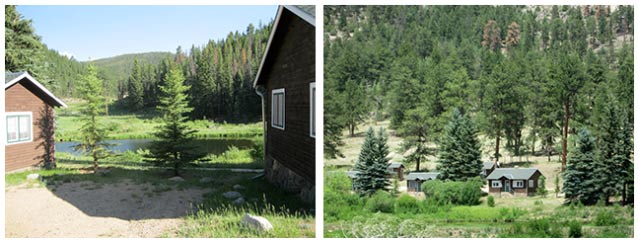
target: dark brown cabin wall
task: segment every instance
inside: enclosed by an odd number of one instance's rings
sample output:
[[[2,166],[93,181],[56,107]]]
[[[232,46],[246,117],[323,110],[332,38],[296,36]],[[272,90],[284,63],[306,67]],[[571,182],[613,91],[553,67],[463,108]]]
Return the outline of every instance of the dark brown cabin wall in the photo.
[[[32,166],[40,162],[40,158],[44,153],[44,147],[40,145],[44,140],[40,137],[40,129],[37,122],[41,119],[41,111],[45,108],[47,104],[34,94],[21,83],[18,83],[5,90],[5,112],[32,112],[32,132],[33,142],[14,144],[9,144],[5,146],[5,170],[10,171]]]
[[[266,109],[267,135],[267,154],[296,173],[313,181],[315,177],[315,138],[310,137],[310,88],[310,83],[315,82],[315,30],[313,26],[288,12],[282,16],[278,31],[287,30],[286,34],[274,37],[280,44],[279,48],[273,49],[270,69],[266,73],[266,87],[268,91],[266,95],[267,105]],[[271,106],[272,90],[285,87],[285,131],[271,127]]]

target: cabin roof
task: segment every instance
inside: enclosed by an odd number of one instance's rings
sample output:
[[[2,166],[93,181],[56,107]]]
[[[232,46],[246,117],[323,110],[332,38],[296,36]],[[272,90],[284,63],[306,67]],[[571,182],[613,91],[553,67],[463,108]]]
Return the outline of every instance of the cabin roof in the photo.
[[[406,180],[435,180],[441,174],[438,172],[412,172],[406,176]]]
[[[485,170],[487,169],[491,169],[493,168],[495,163],[492,161],[488,161],[483,163],[483,168],[481,168]]]
[[[284,11],[290,12],[297,16],[314,27],[315,27],[315,6],[309,5],[280,5],[275,19],[265,51],[256,76],[254,81],[253,86],[257,86],[260,82],[260,77],[263,70],[265,68],[265,64],[270,52],[273,42],[273,40],[279,29],[278,27],[280,23],[281,17]]]
[[[398,162],[391,162],[388,167],[388,168],[393,169],[397,168],[401,168],[401,167],[405,168],[405,167],[402,163]]]
[[[533,176],[536,172],[540,171],[536,168],[497,168],[486,178],[489,180],[494,180],[502,178],[500,177],[505,177],[511,180],[512,179],[528,179]]]
[[[12,86],[19,82],[23,81],[27,81],[29,82],[43,93],[51,101],[49,102],[52,106],[63,107],[68,107],[63,101],[59,99],[54,95],[45,87],[34,78],[27,72],[23,71],[24,72],[5,72],[5,91]]]

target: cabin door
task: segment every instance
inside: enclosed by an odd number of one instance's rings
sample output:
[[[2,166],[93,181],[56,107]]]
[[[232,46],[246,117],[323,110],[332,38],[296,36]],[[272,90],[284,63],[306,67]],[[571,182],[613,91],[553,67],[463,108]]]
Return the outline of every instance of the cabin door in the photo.
[[[509,180],[505,180],[505,187],[504,185],[505,192],[509,192],[511,191],[510,186],[510,182]]]

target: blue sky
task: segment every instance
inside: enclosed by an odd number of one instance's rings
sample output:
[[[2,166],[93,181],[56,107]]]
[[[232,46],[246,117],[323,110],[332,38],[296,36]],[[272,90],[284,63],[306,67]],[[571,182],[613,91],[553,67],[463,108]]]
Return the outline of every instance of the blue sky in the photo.
[[[167,51],[174,52],[179,45],[186,50],[190,49],[191,45],[201,46],[211,39],[218,40],[226,37],[228,33],[236,31],[244,32],[251,22],[257,28],[260,20],[264,25],[275,18],[277,6],[27,6],[17,6],[18,11],[27,19],[32,19],[36,32],[47,46],[64,54],[72,54],[77,60],[84,61],[90,58],[93,60],[122,54],[155,51]]]

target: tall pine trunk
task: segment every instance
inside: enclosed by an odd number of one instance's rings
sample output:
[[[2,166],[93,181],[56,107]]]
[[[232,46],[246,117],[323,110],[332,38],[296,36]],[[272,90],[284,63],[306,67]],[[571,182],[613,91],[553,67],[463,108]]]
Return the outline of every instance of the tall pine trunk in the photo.
[[[563,128],[562,143],[562,157],[561,172],[565,172],[567,153],[567,142],[569,126],[570,112],[569,102],[568,101],[565,105],[565,123]]]

